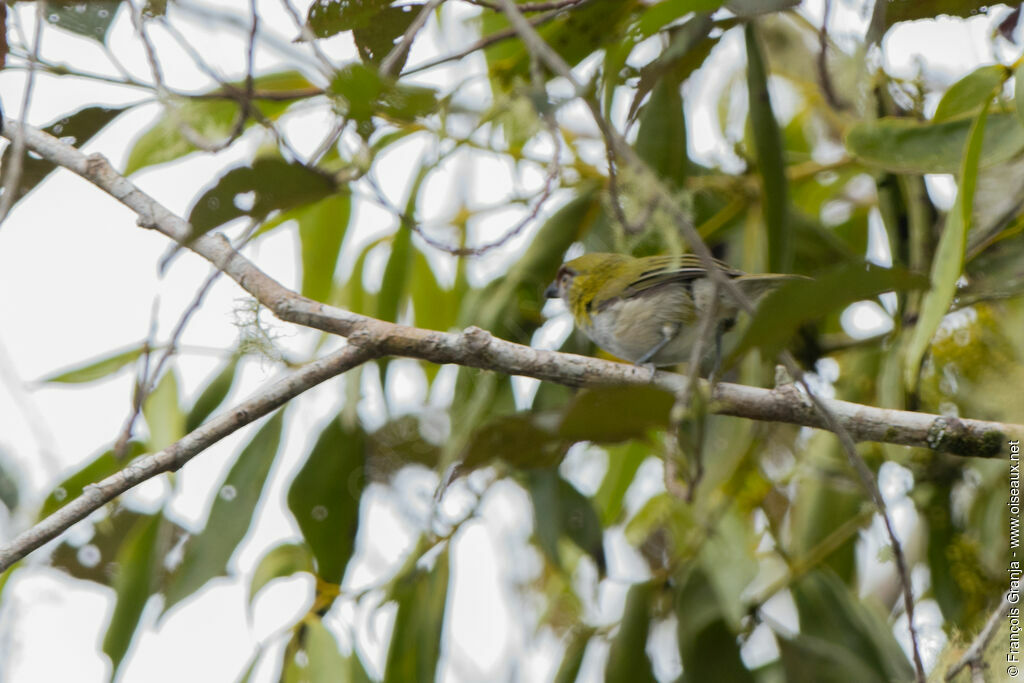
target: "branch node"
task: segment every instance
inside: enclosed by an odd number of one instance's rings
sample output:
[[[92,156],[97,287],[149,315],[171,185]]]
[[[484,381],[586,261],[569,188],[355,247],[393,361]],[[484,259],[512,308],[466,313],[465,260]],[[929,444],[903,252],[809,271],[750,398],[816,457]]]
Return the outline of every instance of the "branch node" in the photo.
[[[463,332],[463,338],[469,351],[475,354],[479,354],[491,344],[493,337],[490,332],[476,326],[469,326]]]
[[[794,386],[794,380],[785,366],[781,364],[775,365],[774,386],[775,390],[782,390],[787,386]]]
[[[104,155],[97,153],[91,153],[86,158],[86,173],[91,176],[101,174],[111,167],[109,162]]]

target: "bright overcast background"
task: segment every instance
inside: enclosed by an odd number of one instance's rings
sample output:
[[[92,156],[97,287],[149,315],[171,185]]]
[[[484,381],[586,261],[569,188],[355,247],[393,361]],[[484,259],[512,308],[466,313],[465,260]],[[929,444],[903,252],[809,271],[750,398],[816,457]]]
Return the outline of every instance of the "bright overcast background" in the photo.
[[[163,276],[155,277],[169,240],[135,225],[134,214],[86,182],[63,170],[18,205],[0,229],[0,457],[23,481],[22,494],[41,500],[59,481],[112,443],[128,412],[133,378],[130,372],[80,387],[40,384],[37,379],[147,338],[155,315],[158,339],[165,339],[210,269],[204,261],[187,253],[176,258]],[[310,392],[294,405],[265,505],[232,561],[233,577],[218,579],[159,619],[160,601],[151,600],[120,678],[126,681],[230,681],[241,675],[260,642],[284,645],[283,631],[309,607],[314,581],[307,574],[274,582],[248,608],[248,575],[267,548],[299,535],[284,506],[284,489],[313,437],[341,403],[342,383],[334,380]],[[532,525],[518,487],[499,484],[487,494],[478,519],[464,527],[454,545],[449,648],[442,655],[443,680],[542,680],[552,675],[563,647],[557,638],[534,640],[532,607],[521,605],[517,586],[537,570],[506,549],[523,547]],[[99,647],[114,603],[112,590],[66,577],[37,553],[4,591],[0,622],[0,681],[104,681],[110,666]],[[903,23],[888,33],[881,56],[891,73],[909,77],[926,66],[925,80],[948,85],[979,64],[1012,61],[1017,55],[991,53],[991,32],[1005,12],[975,18]],[[437,477],[433,473],[413,468],[400,475],[392,495],[381,488],[364,501],[367,532],[345,586],[356,590],[393,573],[418,535],[413,520],[427,518]],[[26,72],[0,71],[0,95],[5,115],[41,126],[82,105],[138,102],[139,90],[38,73],[28,112],[20,112]],[[178,367],[183,397],[191,397],[222,361],[211,351],[233,346],[242,290],[222,277],[186,331]],[[216,155],[201,153],[137,173],[132,180],[173,211],[184,215],[197,193],[227,167],[249,157],[262,138],[254,129],[243,144]],[[693,159],[719,165],[730,164],[728,148],[708,113],[726,79],[707,77],[743,67],[740,34],[720,43],[706,66],[685,85],[685,102],[696,133],[689,140]],[[212,500],[212,488],[254,428],[250,426],[210,448],[182,469],[172,507],[176,521],[189,529],[199,529]],[[443,216],[463,194],[485,204],[506,201],[514,177],[506,166],[484,160],[452,167],[432,180],[435,205],[420,208],[427,215]],[[245,35],[195,13],[196,4],[170,2],[168,18],[228,81],[244,75]],[[394,610],[372,613],[341,599],[326,620],[346,651],[357,641],[373,674],[380,674]],[[41,57],[91,72],[118,75],[99,43],[45,26]],[[84,146],[85,152],[101,152],[120,168],[134,140],[162,113],[153,102],[124,114]],[[469,43],[475,35],[463,25],[477,10],[460,2],[441,27],[432,17],[409,58],[410,66]],[[613,586],[592,597],[595,621],[618,619],[628,582],[642,578],[645,568],[623,540],[611,538],[609,575],[624,577],[620,591]],[[215,85],[164,30],[152,28],[168,85],[197,92]],[[290,287],[297,281],[295,232],[276,231],[250,251],[259,267]],[[413,140],[390,151],[378,176],[386,193],[398,204],[424,146]],[[123,5],[107,43],[129,71],[144,81],[150,78],[144,51]],[[313,109],[288,116],[282,128],[299,153],[312,153],[331,122],[325,111]],[[397,229],[392,217],[369,202],[357,200],[347,240],[361,245]],[[298,32],[279,0],[259,1],[262,29],[286,50],[308,51],[292,42]],[[836,2],[830,34],[842,47],[844,36],[862,36],[868,24],[863,2]],[[415,362],[407,361],[388,390],[400,405],[420,406],[426,386]],[[600,464],[570,455],[562,470],[583,492],[592,492],[601,478]],[[270,365],[250,357],[230,400],[242,398],[276,376]],[[529,239],[524,235],[477,264],[472,275],[479,282],[499,272]],[[447,85],[471,72],[485,73],[481,54],[423,76],[422,82]],[[385,422],[379,385],[367,380],[361,413],[370,428]],[[130,506],[153,508],[167,481],[150,481],[127,496]],[[309,351],[312,336],[269,321],[283,347]],[[639,478],[629,499],[641,501],[661,486],[660,468],[652,462],[648,476]],[[358,58],[348,33],[322,45],[336,63]],[[264,41],[256,56],[256,74],[290,63]],[[9,9],[31,36],[36,5],[19,2]],[[0,539],[9,539],[31,520],[0,515]],[[251,680],[268,682],[276,675],[279,659],[265,657]],[[208,3],[246,22],[247,2]],[[547,336],[565,334],[569,326],[553,305]],[[923,632],[925,655],[935,655],[943,639],[934,629]],[[897,472],[882,482],[896,503],[902,489]],[[678,673],[678,662],[654,660],[660,677]],[[950,180],[937,177],[928,186],[937,193],[949,192]],[[808,1],[804,10],[817,23],[822,3]],[[591,680],[602,669],[585,663],[581,680]],[[894,510],[900,529],[908,533],[915,519],[903,518]],[[71,534],[86,540],[89,526],[79,524]],[[793,619],[786,605],[777,605],[778,619]],[[455,490],[448,505],[457,514],[461,496]],[[443,274],[447,259],[434,255],[435,264]],[[386,250],[370,258],[382,269]],[[776,109],[785,116],[785,97],[780,93]],[[919,615],[927,621],[930,607],[923,602]],[[538,183],[527,174],[519,183]],[[867,310],[862,324],[874,324]]]

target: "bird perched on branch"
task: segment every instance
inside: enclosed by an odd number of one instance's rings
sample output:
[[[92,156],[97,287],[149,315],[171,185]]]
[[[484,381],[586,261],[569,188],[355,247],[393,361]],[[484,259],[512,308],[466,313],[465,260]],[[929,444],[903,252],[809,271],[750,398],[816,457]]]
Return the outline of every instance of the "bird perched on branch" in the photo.
[[[635,257],[610,253],[590,253],[564,263],[544,295],[549,298],[561,298],[566,304],[578,328],[600,347],[614,355],[637,364],[670,365],[690,361],[691,350],[699,337],[702,317],[713,311],[715,322],[711,339],[701,360],[703,367],[710,361],[716,367],[721,357],[721,336],[733,326],[740,305],[724,286],[714,284],[701,260],[693,255]],[[714,262],[751,302],[791,279],[804,279],[803,275],[747,274],[719,261]],[[717,288],[717,305],[713,304]]]

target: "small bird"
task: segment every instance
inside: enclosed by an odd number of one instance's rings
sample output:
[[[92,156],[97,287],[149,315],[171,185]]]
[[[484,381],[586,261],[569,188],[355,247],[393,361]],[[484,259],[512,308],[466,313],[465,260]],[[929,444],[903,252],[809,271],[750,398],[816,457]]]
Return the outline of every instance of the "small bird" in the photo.
[[[636,257],[610,253],[590,253],[564,263],[545,292],[546,298],[562,298],[571,313],[576,326],[601,348],[618,357],[640,365],[666,366],[689,361],[692,348],[699,336],[701,316],[711,308],[714,286],[701,260],[694,255]],[[752,302],[789,279],[805,279],[797,275],[769,274],[747,274],[717,260],[716,263]],[[734,325],[740,306],[723,287],[719,287],[714,341],[701,359],[702,371],[710,360],[716,371],[721,355],[721,336]]]

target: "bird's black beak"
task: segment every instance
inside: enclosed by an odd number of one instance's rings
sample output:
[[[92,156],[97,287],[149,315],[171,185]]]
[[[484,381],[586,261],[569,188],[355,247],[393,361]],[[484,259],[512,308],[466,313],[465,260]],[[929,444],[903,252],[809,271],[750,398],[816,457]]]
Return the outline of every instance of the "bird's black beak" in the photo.
[[[557,281],[554,281],[545,289],[544,294],[545,298],[557,298],[559,295],[558,290]]]

